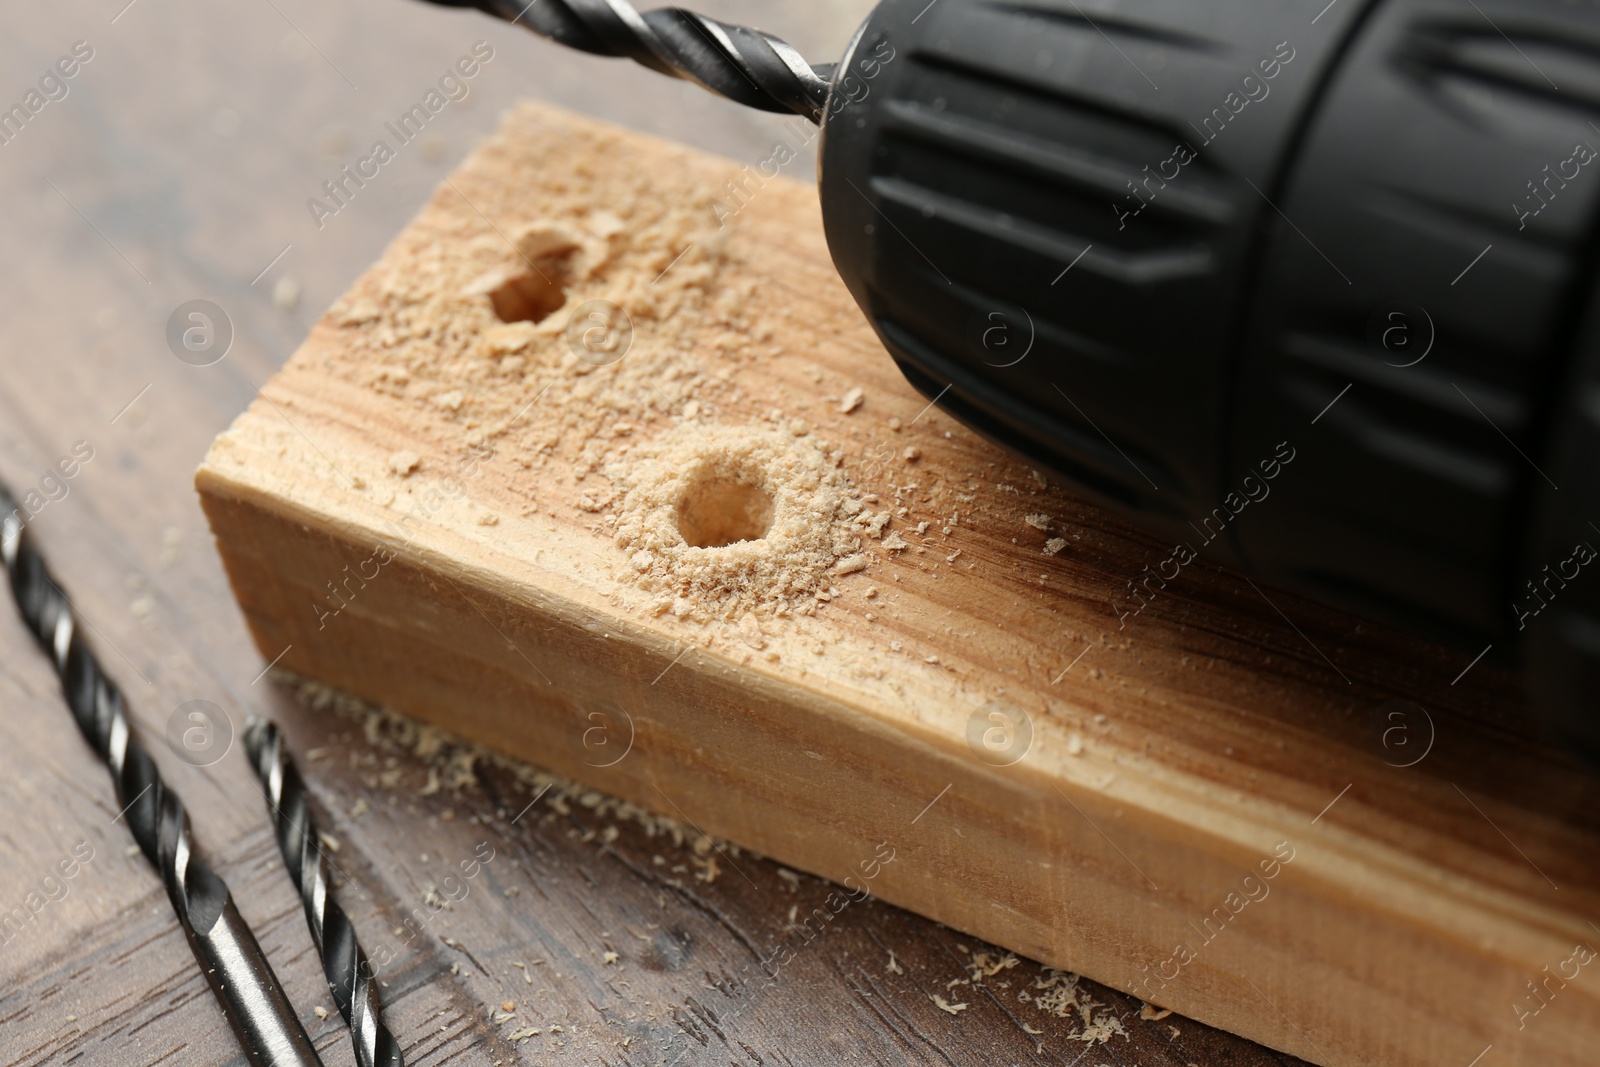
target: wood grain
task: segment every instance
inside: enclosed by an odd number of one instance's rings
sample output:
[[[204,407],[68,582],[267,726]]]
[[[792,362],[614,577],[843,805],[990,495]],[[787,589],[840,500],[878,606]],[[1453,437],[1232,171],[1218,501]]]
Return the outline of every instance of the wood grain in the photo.
[[[1196,561],[1130,621],[1114,607],[1129,582],[1170,554],[963,431],[902,382],[831,271],[811,188],[770,180],[717,228],[712,204],[746,178],[730,163],[548,110],[525,107],[457,172],[213,449],[197,480],[235,590],[263,656],[831,880],[860,879],[875,856],[871,893],[958,929],[1322,1064],[1470,1062],[1489,1046],[1500,1062],[1581,1063],[1600,1032],[1594,984],[1583,973],[1534,997],[1528,987],[1596,941],[1596,779],[1534,737],[1508,677],[1494,666],[1383,631]],[[716,449],[718,427],[819,442],[865,500],[893,513],[882,537],[860,534],[866,569],[819,580],[826,593],[805,612],[701,614],[641,593],[613,531],[626,527],[630,450],[699,433]],[[474,277],[519,272],[519,234],[569,225],[593,269],[570,280],[567,303],[611,299],[635,316],[634,345],[622,362],[591,371],[565,350],[559,314],[510,345]],[[1033,737],[1018,761],[998,759],[985,740],[995,709]],[[349,585],[347,575],[380,552],[379,576]],[[618,762],[585,740],[620,741],[632,743]]]

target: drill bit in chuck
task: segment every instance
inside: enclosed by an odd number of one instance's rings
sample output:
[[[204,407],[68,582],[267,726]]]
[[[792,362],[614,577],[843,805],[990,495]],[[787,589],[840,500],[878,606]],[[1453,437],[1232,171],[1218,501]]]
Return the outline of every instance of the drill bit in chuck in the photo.
[[[511,22],[520,22],[535,32],[558,43],[593,54],[630,59],[661,74],[694,82],[711,91],[755,109],[799,114],[820,125],[834,65],[809,65],[791,45],[761,31],[729,24],[674,7],[640,12],[625,0],[539,0],[531,5],[523,0],[431,0],[443,6],[473,7]]]

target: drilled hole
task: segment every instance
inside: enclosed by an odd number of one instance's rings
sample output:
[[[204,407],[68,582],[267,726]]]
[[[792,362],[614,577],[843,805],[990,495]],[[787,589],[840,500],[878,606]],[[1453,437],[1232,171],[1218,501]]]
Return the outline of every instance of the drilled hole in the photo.
[[[538,323],[564,305],[567,297],[564,288],[555,280],[531,272],[511,278],[489,293],[495,314],[504,322],[528,321]]]
[[[567,299],[566,287],[571,278],[573,256],[578,249],[570,244],[540,250],[538,241],[550,241],[548,235],[540,234],[534,239],[525,239],[522,243],[527,249],[519,248],[528,270],[509,279],[489,293],[494,312],[504,322],[540,322],[563,306]]]
[[[680,500],[677,510],[677,524],[684,541],[693,547],[712,548],[762,539],[772,527],[773,500],[754,472],[741,468],[712,467],[697,474]]]

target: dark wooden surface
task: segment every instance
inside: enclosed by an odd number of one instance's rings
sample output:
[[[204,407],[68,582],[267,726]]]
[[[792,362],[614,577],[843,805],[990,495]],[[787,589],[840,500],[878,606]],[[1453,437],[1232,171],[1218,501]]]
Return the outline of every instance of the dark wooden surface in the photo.
[[[4,385],[0,392],[0,476],[21,495],[81,440],[95,455],[30,524],[132,702],[135,725],[192,811],[198,843],[230,884],[329,1064],[353,1062],[345,1032],[332,1007],[239,744],[212,766],[190,767],[163,740],[169,719],[186,700],[214,701],[238,729],[251,713],[282,722],[337,848],[338,892],[371,952],[394,957],[382,973],[385,1010],[412,1063],[699,1064],[1260,1064],[1292,1061],[1178,1017],[1142,1021],[1139,1001],[1082,982],[1076,997],[1092,1017],[1118,1019],[1128,1035],[1085,1044],[1077,1011],[1064,1019],[1038,1005],[1065,987],[1027,960],[973,983],[974,959],[992,948],[875,901],[850,906],[810,943],[792,924],[826,897],[826,885],[747,854],[721,858],[713,879],[691,833],[680,843],[654,823],[550,793],[518,820],[533,794],[526,771],[479,765],[475,784],[429,788],[448,752],[423,753],[394,726],[311,706],[262,671],[223,578],[189,480],[206,447],[451,166],[514,99],[534,96],[756,163],[768,154],[777,123],[624,65],[565,53],[486,18],[393,0],[244,0],[224,5],[188,0],[68,0],[50,5],[7,5],[0,35],[0,103],[18,102],[54,60],[85,40],[95,55],[0,153],[0,292],[4,292]],[[0,622],[0,913],[47,889],[55,898],[0,949],[0,1063],[242,1064],[149,866],[129,849],[108,777],[71,725],[48,667],[8,608]],[[317,230],[304,203],[480,38],[497,49],[464,102],[451,105],[342,212]],[[836,55],[868,6],[863,0],[724,2],[699,6],[783,33],[809,55]],[[190,298],[214,299],[229,313],[237,338],[225,360],[201,369],[178,361],[164,339],[169,313]],[[425,901],[480,846],[494,852],[465,895],[441,912]],[[46,884],[55,863],[81,841],[95,852],[70,881]],[[771,983],[760,978],[759,962],[787,944],[794,956]]]

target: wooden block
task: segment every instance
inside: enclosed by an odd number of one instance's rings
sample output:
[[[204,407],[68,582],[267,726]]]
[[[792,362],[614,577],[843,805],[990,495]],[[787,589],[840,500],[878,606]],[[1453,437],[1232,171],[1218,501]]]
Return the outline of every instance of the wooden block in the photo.
[[[541,107],[525,106],[453,176],[211,450],[196,480],[238,599],[265,658],[563,773],[809,871],[1320,1064],[1467,1064],[1492,1044],[1489,1063],[1587,1064],[1600,1040],[1600,928],[1600,791],[1593,776],[1537,743],[1501,670],[1376,628],[1194,561],[1135,615],[1128,587],[1172,555],[964,431],[905,385],[831,270],[813,188]]]

